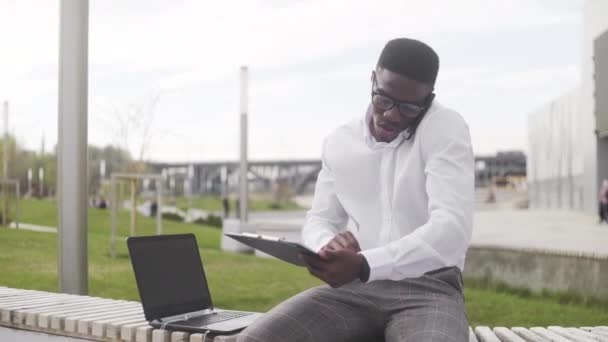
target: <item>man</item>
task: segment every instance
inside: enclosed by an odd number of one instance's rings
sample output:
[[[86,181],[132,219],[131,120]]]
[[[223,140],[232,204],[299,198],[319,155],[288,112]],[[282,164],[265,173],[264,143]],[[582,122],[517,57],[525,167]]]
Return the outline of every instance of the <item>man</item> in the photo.
[[[396,39],[388,42],[383,50],[371,79],[371,103],[364,118],[339,128],[327,137],[323,145],[322,166],[317,182],[312,207],[307,216],[302,235],[305,243],[319,253],[318,258],[301,255],[310,273],[328,284],[305,291],[280,304],[240,334],[239,341],[369,341],[375,338],[387,341],[468,341],[468,326],[463,294],[462,270],[471,235],[474,198],[474,161],[468,128],[460,115],[434,101],[434,89],[439,63],[438,55],[426,44],[413,39]],[[356,227],[345,228],[349,219]]]

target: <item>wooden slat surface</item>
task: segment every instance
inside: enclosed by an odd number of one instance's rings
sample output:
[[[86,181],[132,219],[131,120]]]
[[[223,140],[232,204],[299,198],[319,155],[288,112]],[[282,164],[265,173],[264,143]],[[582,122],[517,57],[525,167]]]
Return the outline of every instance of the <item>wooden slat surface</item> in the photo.
[[[597,341],[602,342],[608,342],[608,337],[606,336],[602,336],[595,334],[592,333],[579,328],[575,328],[569,327],[571,328],[565,328],[567,331],[577,336],[583,336],[589,338],[594,341],[597,342]]]
[[[503,342],[527,342],[523,339],[518,335],[509,329],[505,327],[495,327],[493,330],[494,334]]]
[[[557,342],[573,342],[573,341],[560,335],[556,334],[553,332],[543,327],[531,327],[530,330],[544,338],[550,340],[548,341]]]
[[[539,335],[535,333],[528,329],[521,327],[514,327],[510,330],[512,331],[525,340],[529,342],[549,342],[550,340]]]
[[[62,310],[62,311],[49,314],[40,314],[38,323],[40,327],[49,327],[55,330],[66,330],[66,319],[71,319],[93,313],[97,313],[105,311],[114,310],[118,311],[128,307],[132,307],[134,305],[130,302],[116,302],[114,303],[110,302],[87,307],[83,307],[78,309]]]
[[[489,327],[484,326],[480,326],[475,328],[475,333],[479,341],[480,342],[501,342],[500,340]]]
[[[586,336],[582,336],[571,332],[567,329],[560,326],[550,326],[549,325],[548,330],[556,333],[557,334],[576,342],[597,342],[596,338],[591,338]]]
[[[144,322],[129,324],[124,325],[119,327],[117,326],[114,328],[120,329],[120,340],[122,341],[135,342],[137,329],[141,327],[145,327],[149,326],[147,321],[144,321]],[[109,332],[112,328],[112,326],[109,326]],[[110,332],[107,333],[110,335]]]
[[[469,342],[479,342],[472,328],[470,326],[469,329]]]
[[[158,342],[236,342],[236,335],[228,336],[205,336],[200,333],[176,332],[151,328],[145,320],[141,304],[137,302],[27,290],[19,290],[0,286],[0,325],[3,326],[74,337],[79,337],[97,341]],[[608,342],[608,326],[586,327],[562,327],[558,326],[525,328],[487,327],[482,326],[470,330],[468,342]]]

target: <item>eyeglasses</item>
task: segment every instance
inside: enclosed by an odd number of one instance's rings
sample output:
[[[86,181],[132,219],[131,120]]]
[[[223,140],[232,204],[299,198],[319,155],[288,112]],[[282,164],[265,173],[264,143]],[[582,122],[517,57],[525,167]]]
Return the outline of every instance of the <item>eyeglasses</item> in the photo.
[[[400,113],[406,117],[413,118],[420,116],[426,110],[429,103],[430,103],[429,98],[432,101],[433,94],[432,93],[424,100],[425,104],[423,105],[416,103],[409,102],[405,101],[400,101],[393,98],[389,96],[379,93],[374,90],[376,83],[375,77],[374,76],[372,87],[372,93],[371,91],[373,105],[379,109],[385,111],[389,110],[396,106],[399,110]]]

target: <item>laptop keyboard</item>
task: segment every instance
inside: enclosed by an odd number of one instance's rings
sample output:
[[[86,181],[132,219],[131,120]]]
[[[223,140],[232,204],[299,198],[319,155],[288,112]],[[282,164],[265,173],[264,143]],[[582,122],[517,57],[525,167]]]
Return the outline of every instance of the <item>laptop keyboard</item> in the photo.
[[[201,316],[194,317],[189,319],[185,321],[175,322],[181,325],[194,326],[202,326],[223,321],[237,318],[253,314],[248,312],[227,311],[225,312],[212,313]]]

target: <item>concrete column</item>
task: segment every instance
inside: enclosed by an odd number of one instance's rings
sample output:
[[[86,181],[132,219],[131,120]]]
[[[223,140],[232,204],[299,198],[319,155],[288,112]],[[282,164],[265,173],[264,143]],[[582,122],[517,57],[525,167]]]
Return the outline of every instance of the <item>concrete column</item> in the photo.
[[[59,97],[58,142],[58,216],[59,222],[58,233],[58,262],[59,288],[61,292],[75,294],[88,294],[87,213],[88,206],[87,195],[87,133],[88,67],[88,0],[62,0],[60,7]]]

